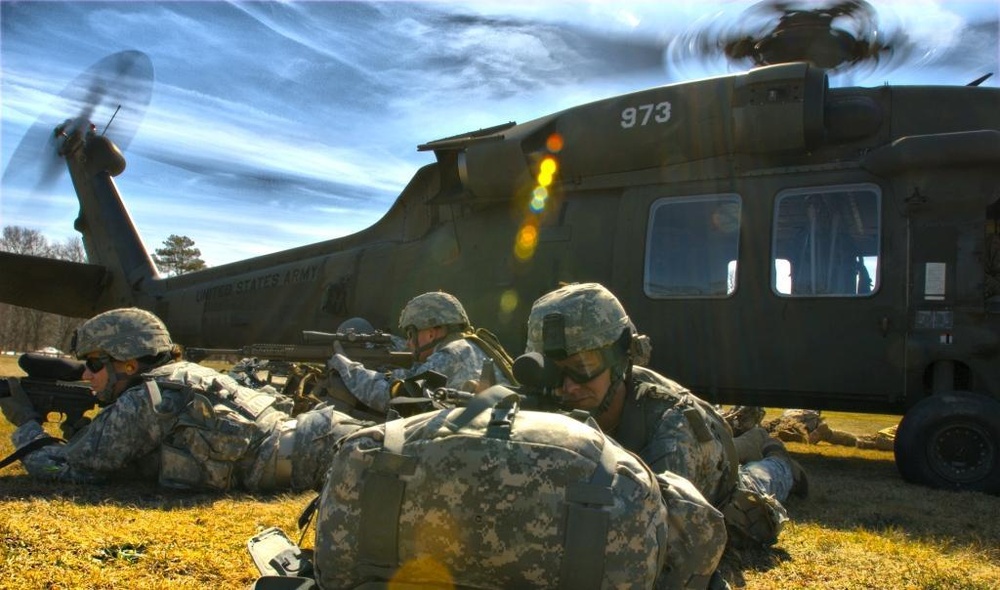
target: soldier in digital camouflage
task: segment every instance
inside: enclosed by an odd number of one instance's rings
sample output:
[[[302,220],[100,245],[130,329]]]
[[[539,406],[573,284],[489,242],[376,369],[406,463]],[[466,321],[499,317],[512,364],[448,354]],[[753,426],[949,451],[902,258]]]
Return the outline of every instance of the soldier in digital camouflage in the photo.
[[[136,307],[103,312],[81,325],[74,339],[74,353],[86,363],[83,378],[90,382],[102,409],[67,442],[47,435],[23,391],[4,399],[2,411],[17,428],[11,437],[23,466],[31,476],[43,479],[80,482],[100,482],[123,478],[151,479],[173,489],[224,490],[239,488],[258,491],[319,489],[337,440],[369,424],[324,406],[291,418],[288,398],[240,386],[230,377],[198,364],[178,360],[179,351],[159,317]]]
[[[336,353],[329,359],[327,366],[339,375],[347,389],[362,403],[379,412],[387,412],[391,398],[405,391],[397,385],[411,377],[430,371],[442,374],[447,378],[446,388],[474,390],[480,377],[484,361],[490,359],[494,361],[494,372],[492,380],[493,384],[510,384],[509,357],[496,342],[484,342],[481,331],[474,330],[460,301],[452,295],[444,292],[428,292],[413,298],[404,307],[399,318],[399,328],[406,337],[407,348],[414,354],[414,365],[407,369],[395,369],[385,372],[365,368],[361,363],[351,361],[337,342],[334,346]]]
[[[588,410],[605,431],[638,455],[656,472],[669,472],[686,478],[725,516],[731,544],[738,546],[774,544],[787,516],[783,503],[791,493],[806,494],[806,476],[777,439],[759,440],[761,460],[741,464],[730,427],[715,408],[678,383],[640,365],[649,359],[648,339],[638,334],[617,298],[599,283],[570,284],[547,294],[536,301],[529,314],[527,352],[541,354],[546,363],[554,363],[561,373],[560,399],[567,407]]]

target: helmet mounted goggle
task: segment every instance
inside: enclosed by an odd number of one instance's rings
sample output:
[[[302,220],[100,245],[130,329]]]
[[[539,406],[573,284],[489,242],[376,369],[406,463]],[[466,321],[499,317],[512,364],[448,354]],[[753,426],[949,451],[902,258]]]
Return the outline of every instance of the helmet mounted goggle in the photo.
[[[543,339],[543,354],[554,361],[563,375],[579,385],[591,381],[609,368],[613,369],[623,364],[631,337],[631,331],[627,328],[623,330],[621,336],[614,342],[602,348],[575,352],[571,355],[567,354],[564,317],[561,313],[555,312],[546,315],[543,319],[542,335]]]

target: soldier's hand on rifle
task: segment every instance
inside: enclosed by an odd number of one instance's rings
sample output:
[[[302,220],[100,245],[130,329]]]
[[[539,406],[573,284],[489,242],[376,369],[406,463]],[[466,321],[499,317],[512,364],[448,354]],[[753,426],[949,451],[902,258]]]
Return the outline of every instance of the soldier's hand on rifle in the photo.
[[[333,350],[335,354],[338,354],[342,355],[347,356],[341,342],[335,340],[332,345]]]
[[[13,377],[7,377],[10,390],[10,396],[0,397],[0,409],[8,421],[18,427],[32,420],[40,421],[40,416],[31,403],[20,384],[20,379]]]

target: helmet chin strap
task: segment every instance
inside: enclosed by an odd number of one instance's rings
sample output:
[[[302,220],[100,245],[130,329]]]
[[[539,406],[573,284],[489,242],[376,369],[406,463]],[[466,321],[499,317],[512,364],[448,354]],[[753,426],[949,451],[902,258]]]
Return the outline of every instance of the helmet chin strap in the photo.
[[[107,374],[108,374],[108,378],[102,390],[95,392],[96,396],[101,404],[102,405],[107,405],[114,401],[113,392],[114,387],[118,381],[118,372],[113,370],[109,364]]]
[[[420,355],[424,352],[432,349],[445,340],[454,332],[454,331],[446,329],[443,335],[421,346],[416,347],[412,352],[415,363],[420,363]]]
[[[100,406],[106,406],[114,402],[117,396],[114,392],[115,385],[123,378],[129,378],[128,373],[121,373],[112,370],[108,370],[108,379],[103,389],[94,393],[97,398]]]
[[[608,409],[616,396],[616,389],[617,383],[612,382],[605,394],[600,404],[590,413],[595,419],[605,413]]]
[[[419,363],[421,354],[426,351],[434,348],[443,338],[443,337],[434,340],[422,346],[419,346],[414,349],[413,352],[414,361]]]
[[[603,414],[607,411],[618,394],[617,389],[618,385],[622,383],[631,372],[631,363],[626,362],[625,370],[617,370],[617,366],[612,366],[610,384],[600,404],[590,413],[595,419]]]

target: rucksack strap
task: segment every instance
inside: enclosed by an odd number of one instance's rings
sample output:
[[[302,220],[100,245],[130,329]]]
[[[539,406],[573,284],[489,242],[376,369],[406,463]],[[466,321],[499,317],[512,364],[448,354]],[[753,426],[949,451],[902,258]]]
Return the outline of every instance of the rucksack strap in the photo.
[[[520,395],[514,391],[504,386],[494,385],[470,398],[467,404],[445,422],[445,426],[452,432],[456,432],[470,423],[480,414],[505,402],[520,401]]]
[[[375,454],[372,467],[366,476],[361,489],[361,503],[358,548],[359,559],[358,572],[365,577],[374,576],[388,580],[399,564],[398,547],[399,521],[406,485],[401,476],[414,475],[417,459],[401,454],[405,437],[404,420],[386,422],[383,449]]]
[[[589,588],[601,588],[603,580],[608,531],[610,527],[610,513],[605,508],[614,504],[612,485],[617,463],[609,440],[604,436],[600,460],[589,482],[573,484],[567,488],[565,499],[567,503],[566,534],[564,541],[564,553],[560,571],[560,588],[566,589]]]

